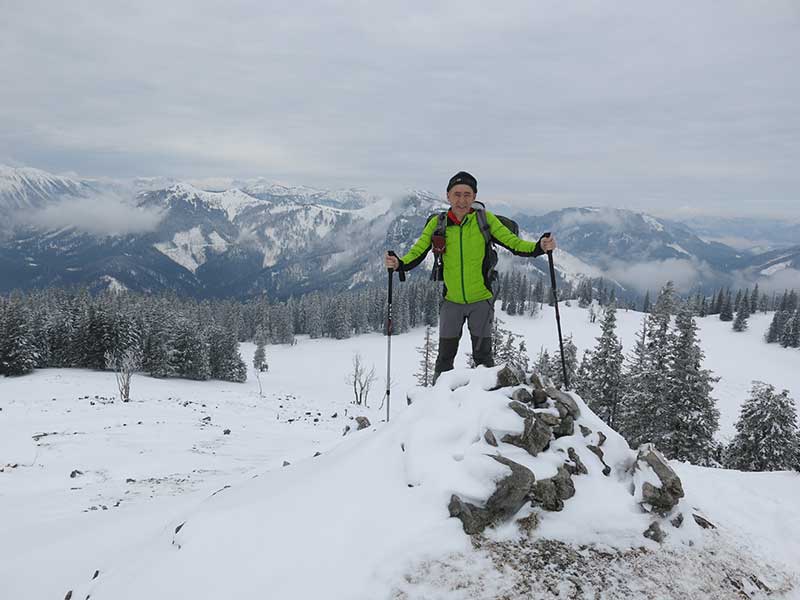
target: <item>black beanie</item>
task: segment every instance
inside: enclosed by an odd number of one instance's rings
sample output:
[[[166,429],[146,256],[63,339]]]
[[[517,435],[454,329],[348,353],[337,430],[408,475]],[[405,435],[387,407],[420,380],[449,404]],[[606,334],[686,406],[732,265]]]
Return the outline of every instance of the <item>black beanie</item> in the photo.
[[[470,174],[464,171],[460,171],[452,177],[449,181],[447,188],[447,193],[456,185],[462,184],[470,186],[473,190],[476,195],[477,193],[477,182],[475,178]]]

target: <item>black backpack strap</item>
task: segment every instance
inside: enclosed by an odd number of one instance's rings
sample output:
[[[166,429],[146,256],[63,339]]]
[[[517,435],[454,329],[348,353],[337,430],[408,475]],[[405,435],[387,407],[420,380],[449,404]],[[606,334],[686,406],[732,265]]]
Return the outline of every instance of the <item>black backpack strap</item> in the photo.
[[[486,216],[485,210],[481,209],[474,209],[479,228],[485,240],[487,246],[492,243],[492,237],[490,229]]]

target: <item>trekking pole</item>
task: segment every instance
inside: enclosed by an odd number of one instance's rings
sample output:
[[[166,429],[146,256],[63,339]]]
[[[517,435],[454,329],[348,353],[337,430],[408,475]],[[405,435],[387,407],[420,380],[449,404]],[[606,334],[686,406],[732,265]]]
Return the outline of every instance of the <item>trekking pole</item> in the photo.
[[[560,347],[561,359],[564,383],[564,389],[568,391],[569,387],[563,341],[558,300],[557,287],[552,250],[547,252],[548,257],[552,292],[554,302]],[[550,232],[545,232],[542,237],[550,237]]]
[[[391,338],[393,330],[393,317],[392,308],[393,286],[393,275],[394,269],[388,267],[388,292],[387,315],[386,325],[387,345],[387,365],[386,388],[386,421],[388,422],[390,418],[390,395],[391,373]],[[400,281],[405,281],[405,273],[398,270]],[[388,255],[397,258],[395,251],[387,251]]]

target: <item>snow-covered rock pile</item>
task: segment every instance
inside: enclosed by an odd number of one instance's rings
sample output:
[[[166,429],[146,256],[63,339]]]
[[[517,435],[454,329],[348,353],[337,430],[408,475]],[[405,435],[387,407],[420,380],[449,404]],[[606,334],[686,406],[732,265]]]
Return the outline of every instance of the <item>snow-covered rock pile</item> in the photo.
[[[349,432],[333,450],[222,488],[189,514],[179,514],[145,545],[110,559],[72,588],[74,598],[100,600],[235,597],[362,599],[464,598],[583,598],[590,590],[601,590],[606,598],[756,597],[761,592],[789,587],[788,579],[718,540],[717,530],[703,528],[709,523],[693,509],[675,472],[652,447],[631,451],[624,439],[599,419],[579,397],[540,385],[534,377],[532,388],[515,380],[507,368],[478,369],[444,372],[434,388],[418,389],[390,422]],[[692,560],[693,571],[687,575],[684,560]]]

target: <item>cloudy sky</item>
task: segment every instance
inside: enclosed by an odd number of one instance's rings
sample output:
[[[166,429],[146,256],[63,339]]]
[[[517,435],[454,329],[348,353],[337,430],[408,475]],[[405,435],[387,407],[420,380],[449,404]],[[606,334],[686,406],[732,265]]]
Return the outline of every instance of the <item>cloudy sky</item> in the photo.
[[[326,187],[357,186],[388,195],[409,187],[441,191],[451,173],[464,168],[477,175],[482,199],[509,201],[535,209],[573,205],[606,205],[650,210],[659,214],[714,213],[800,217],[800,4],[797,0],[632,2],[570,1],[506,1],[491,9],[488,2],[273,2],[140,1],[125,7],[102,1],[65,2],[0,0],[0,162],[92,176],[264,177],[288,183]]]

